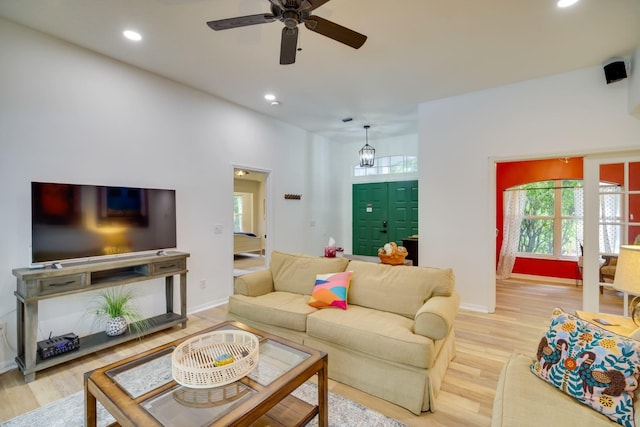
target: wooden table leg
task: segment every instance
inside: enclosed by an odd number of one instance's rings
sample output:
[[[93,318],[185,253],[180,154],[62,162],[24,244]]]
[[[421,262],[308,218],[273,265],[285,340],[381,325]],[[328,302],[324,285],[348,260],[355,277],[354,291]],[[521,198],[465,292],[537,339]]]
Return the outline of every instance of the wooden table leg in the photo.
[[[24,330],[22,340],[22,344],[24,348],[24,361],[25,383],[35,380],[36,365],[37,357],[37,339],[38,317],[38,301],[31,301],[29,302],[25,302],[22,308],[22,314],[24,318]]]
[[[84,395],[85,417],[85,427],[97,427],[97,421],[96,398],[88,391],[88,381],[85,376],[84,387]]]
[[[180,276],[180,315],[186,319],[187,311],[187,274],[183,272]],[[182,322],[182,329],[187,328],[187,322],[186,320]]]
[[[173,276],[167,276],[165,279],[165,295],[166,309],[166,313],[172,313],[173,311],[173,285],[174,283]]]
[[[318,426],[321,427],[328,427],[328,356],[327,355],[322,359],[323,365],[322,369],[318,373],[318,411],[319,409]]]

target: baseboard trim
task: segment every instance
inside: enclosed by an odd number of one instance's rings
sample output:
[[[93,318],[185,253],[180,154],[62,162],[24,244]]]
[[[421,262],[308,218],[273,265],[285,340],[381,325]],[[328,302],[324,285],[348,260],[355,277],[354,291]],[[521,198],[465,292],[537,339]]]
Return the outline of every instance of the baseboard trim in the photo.
[[[460,308],[465,310],[484,313],[490,313],[487,307],[482,305],[469,304],[461,303]]]
[[[188,312],[188,314],[193,314],[209,309],[218,307],[224,305],[228,304],[228,297],[226,298],[216,300],[209,304],[203,305],[199,305],[191,308]]]
[[[554,283],[566,285],[569,284],[575,285],[577,280],[573,279],[542,276],[532,275],[515,273],[509,276],[506,280],[511,279],[520,279],[528,281],[533,281],[543,283]]]
[[[2,374],[14,369],[17,369],[18,365],[14,362],[16,361],[4,361],[4,363],[2,364],[0,364],[0,374]]]

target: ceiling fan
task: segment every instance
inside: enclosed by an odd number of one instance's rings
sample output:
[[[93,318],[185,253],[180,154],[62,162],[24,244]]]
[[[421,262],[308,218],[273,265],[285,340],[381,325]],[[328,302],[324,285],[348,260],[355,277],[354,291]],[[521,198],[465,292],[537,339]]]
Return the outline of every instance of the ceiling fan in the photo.
[[[310,30],[357,49],[363,45],[367,38],[367,36],[310,13],[330,0],[269,0],[272,13],[267,13],[217,20],[206,22],[210,28],[217,31],[240,27],[273,22],[278,20],[284,23],[281,41],[280,64],[284,65],[295,63],[298,37],[298,25],[302,23]]]

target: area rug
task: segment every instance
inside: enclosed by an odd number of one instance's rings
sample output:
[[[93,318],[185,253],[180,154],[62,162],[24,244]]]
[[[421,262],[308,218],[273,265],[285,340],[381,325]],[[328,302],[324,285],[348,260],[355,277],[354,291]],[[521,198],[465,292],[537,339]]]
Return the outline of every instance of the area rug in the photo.
[[[84,395],[81,391],[5,422],[0,423],[0,427],[82,427],[84,423]],[[406,427],[405,425],[397,421],[355,402],[329,391],[329,427]],[[312,383],[305,383],[296,390],[293,394],[297,397],[310,403],[317,403],[317,386]],[[113,423],[114,419],[110,415],[102,406],[98,403],[98,426],[103,427]],[[316,416],[308,425],[314,427],[318,425]]]

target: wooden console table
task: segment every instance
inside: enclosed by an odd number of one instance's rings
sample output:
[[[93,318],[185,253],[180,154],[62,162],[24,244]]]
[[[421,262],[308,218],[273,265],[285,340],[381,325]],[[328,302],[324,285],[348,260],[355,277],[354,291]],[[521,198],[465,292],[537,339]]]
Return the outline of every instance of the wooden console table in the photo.
[[[364,261],[366,262],[381,263],[380,257],[376,256],[355,255],[349,254],[344,254],[343,257],[348,259],[351,260]],[[411,259],[405,258],[404,263],[405,266],[413,266],[413,262]]]
[[[16,362],[24,374],[24,378],[27,383],[34,380],[36,372],[127,341],[139,337],[136,333],[127,333],[116,337],[109,337],[103,332],[81,337],[79,349],[43,360],[37,353],[38,303],[42,300],[160,278],[165,278],[166,313],[146,319],[151,322],[151,327],[145,330],[144,335],[148,334],[180,324],[185,328],[188,320],[186,314],[187,257],[191,254],[169,250],[166,255],[140,255],[101,260],[63,264],[63,268],[57,269],[49,267],[42,269],[19,268],[12,271],[17,278],[17,289],[14,293],[17,299],[17,342],[18,346]],[[173,275],[180,275],[180,314],[173,313]]]
[[[406,258],[413,261],[413,266],[418,266],[418,242],[419,242],[418,238],[413,237],[409,237],[401,240],[403,245],[407,250],[408,254]]]

